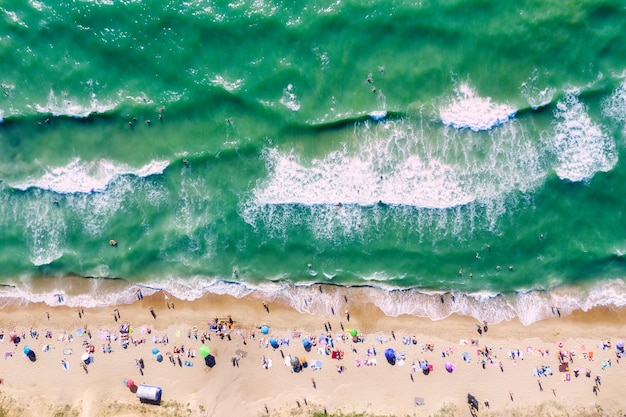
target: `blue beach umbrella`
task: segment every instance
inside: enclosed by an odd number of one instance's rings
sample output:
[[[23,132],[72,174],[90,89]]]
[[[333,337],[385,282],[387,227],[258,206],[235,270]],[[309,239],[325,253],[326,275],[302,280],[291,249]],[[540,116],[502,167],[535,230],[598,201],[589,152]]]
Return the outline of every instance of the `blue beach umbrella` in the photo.
[[[28,354],[31,350],[29,346],[27,345],[25,345],[23,349],[23,353],[26,355],[28,355]]]
[[[308,338],[304,338],[302,341],[304,348],[307,352],[310,352],[312,345],[309,339]]]
[[[156,354],[155,355],[159,353],[159,349],[155,347],[152,349],[152,354]]]
[[[263,325],[260,330],[261,330],[262,335],[263,334],[268,334],[269,332],[269,327],[267,325]]]
[[[385,356],[389,364],[394,365],[395,365],[396,360],[395,356],[395,352],[394,349],[390,348],[389,348],[385,350]]]
[[[163,360],[163,356],[161,354],[157,354],[156,356],[156,360],[159,362],[162,362]]]
[[[279,347],[279,345],[276,339],[277,338],[270,338],[269,341],[270,345],[275,349]]]

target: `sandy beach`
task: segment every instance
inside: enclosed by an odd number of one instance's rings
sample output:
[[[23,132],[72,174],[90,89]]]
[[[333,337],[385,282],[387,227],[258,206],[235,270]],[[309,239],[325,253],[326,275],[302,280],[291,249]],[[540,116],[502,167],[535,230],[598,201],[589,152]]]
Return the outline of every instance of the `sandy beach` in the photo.
[[[264,416],[364,413],[375,416],[471,416],[468,393],[476,397],[478,415],[507,416],[543,415],[622,416],[626,411],[623,395],[624,365],[619,362],[616,345],[626,337],[625,312],[601,309],[554,317],[526,327],[515,321],[484,325],[472,318],[456,316],[437,321],[406,316],[386,317],[375,306],[351,301],[351,289],[319,288],[320,296],[333,291],[343,291],[327,316],[302,314],[275,300],[209,295],[189,303],[158,293],[131,304],[97,309],[86,309],[36,304],[0,310],[1,397],[0,416]],[[162,405],[141,404],[126,384],[130,380],[163,388]],[[208,367],[198,351],[204,343],[210,348],[216,366]],[[306,367],[295,373],[289,357],[306,358]],[[82,367],[81,355],[92,348],[92,362]],[[24,353],[25,344],[36,353],[36,361],[31,361]],[[384,352],[393,348],[395,364],[390,364]],[[155,347],[164,358],[160,363],[152,352]],[[307,338],[313,343],[308,352],[302,341]],[[274,338],[279,346],[273,349],[269,338]],[[22,340],[13,344],[11,333]]]

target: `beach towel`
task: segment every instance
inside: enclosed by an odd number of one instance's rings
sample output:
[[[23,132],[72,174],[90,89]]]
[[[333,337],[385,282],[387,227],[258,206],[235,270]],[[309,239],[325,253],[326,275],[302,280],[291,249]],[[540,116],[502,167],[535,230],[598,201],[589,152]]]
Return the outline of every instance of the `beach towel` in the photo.
[[[464,361],[469,361],[471,360],[471,356],[470,356],[469,352],[463,352],[462,356]]]
[[[72,349],[67,348],[69,349],[64,349],[63,352],[64,355],[71,355],[73,353],[72,350]]]

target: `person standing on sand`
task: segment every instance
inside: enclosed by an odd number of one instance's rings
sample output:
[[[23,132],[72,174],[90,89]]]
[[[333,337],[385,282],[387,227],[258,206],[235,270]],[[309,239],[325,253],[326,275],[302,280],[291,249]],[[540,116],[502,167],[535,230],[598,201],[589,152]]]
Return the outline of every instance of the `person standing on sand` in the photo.
[[[153,318],[156,320],[156,314],[153,308],[154,307],[149,307],[149,310]]]

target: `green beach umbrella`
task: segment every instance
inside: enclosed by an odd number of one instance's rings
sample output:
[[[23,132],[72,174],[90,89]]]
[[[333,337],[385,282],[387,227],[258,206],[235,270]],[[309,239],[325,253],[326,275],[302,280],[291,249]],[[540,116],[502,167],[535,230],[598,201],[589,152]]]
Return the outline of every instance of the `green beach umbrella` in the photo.
[[[356,329],[352,329],[351,331],[350,329],[350,333],[352,337],[356,337],[358,335],[358,331]]]
[[[198,353],[203,357],[207,357],[210,353],[210,349],[207,345],[203,345],[199,348]]]

